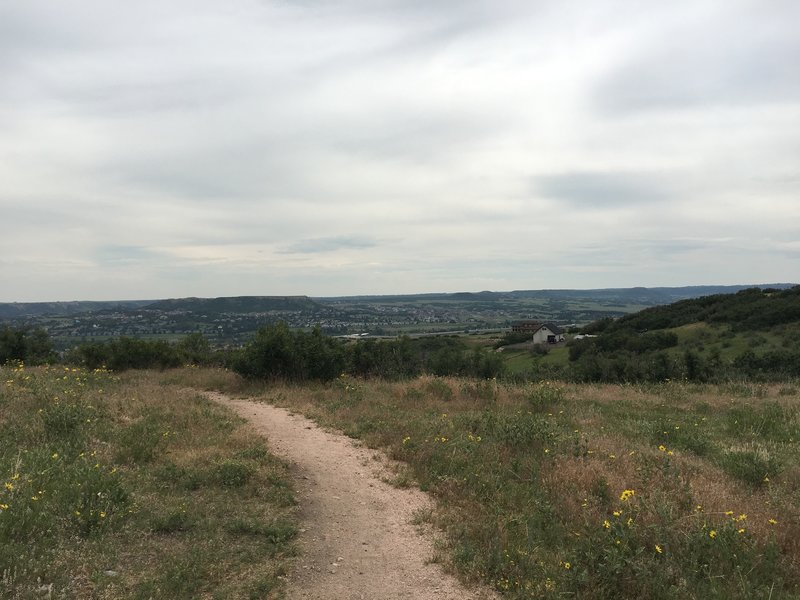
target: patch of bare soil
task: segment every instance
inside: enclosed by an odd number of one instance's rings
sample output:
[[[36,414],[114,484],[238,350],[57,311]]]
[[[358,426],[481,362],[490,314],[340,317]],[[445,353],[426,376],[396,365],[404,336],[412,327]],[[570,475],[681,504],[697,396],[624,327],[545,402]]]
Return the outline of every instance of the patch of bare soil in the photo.
[[[208,393],[210,398],[227,406],[252,423],[255,429],[267,437],[271,451],[291,463],[300,507],[301,533],[298,540],[301,554],[289,578],[288,599],[373,600],[413,599],[418,600],[486,600],[498,597],[487,589],[467,589],[438,565],[427,562],[434,555],[433,542],[412,524],[416,512],[431,507],[431,499],[419,490],[395,488],[382,480],[391,474],[387,469],[388,460],[381,453],[364,448],[345,436],[325,431],[306,418],[267,404],[230,398],[218,393]]]

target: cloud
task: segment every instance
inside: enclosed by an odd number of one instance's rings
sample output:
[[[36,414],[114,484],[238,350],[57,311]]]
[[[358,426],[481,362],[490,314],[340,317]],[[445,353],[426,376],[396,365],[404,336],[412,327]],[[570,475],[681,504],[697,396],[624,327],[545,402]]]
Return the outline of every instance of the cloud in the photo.
[[[287,254],[310,254],[334,252],[340,250],[361,250],[374,248],[378,245],[376,241],[367,237],[355,236],[339,236],[335,237],[320,238],[300,240],[290,245],[279,250],[280,253]]]
[[[640,206],[666,200],[670,197],[670,192],[662,177],[643,173],[589,172],[573,172],[554,175],[540,176],[533,179],[533,188],[535,192],[547,198],[555,199],[577,208],[596,208],[601,210],[611,208],[631,206]]]
[[[145,263],[156,263],[160,260],[167,258],[165,254],[146,247],[118,245],[105,245],[95,249],[94,253],[96,261],[102,266],[115,267],[123,267],[129,265],[139,265]]]
[[[656,15],[663,22],[649,26],[648,40],[637,40],[637,47],[606,73],[599,81],[594,92],[595,105],[603,112],[623,116],[649,110],[684,110],[698,107],[733,106],[791,103],[800,102],[800,73],[796,67],[800,46],[795,24],[800,18],[800,6],[796,2],[776,1],[766,11],[763,4],[755,2],[728,3],[723,11],[714,3],[676,4],[676,9],[668,14]]]
[[[755,1],[685,0],[645,6],[635,0],[599,0],[576,9],[571,3],[463,1],[344,0],[340,2],[260,0],[225,5],[207,0],[119,4],[90,0],[62,9],[45,0],[0,4],[0,237],[2,290],[6,299],[305,293],[320,295],[387,292],[631,285],[702,283],[726,273],[725,261],[737,256],[736,284],[745,279],[798,279],[793,250],[800,210],[796,157],[800,148],[798,74],[797,2],[776,0],[767,8]]]

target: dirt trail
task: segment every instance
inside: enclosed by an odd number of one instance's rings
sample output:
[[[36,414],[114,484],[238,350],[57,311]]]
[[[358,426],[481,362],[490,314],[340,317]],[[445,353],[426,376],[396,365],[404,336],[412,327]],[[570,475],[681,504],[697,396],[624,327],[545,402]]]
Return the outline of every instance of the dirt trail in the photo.
[[[386,474],[386,460],[380,453],[360,447],[352,439],[324,431],[310,420],[267,404],[229,398],[219,393],[208,393],[209,397],[224,404],[252,423],[258,431],[266,436],[272,452],[291,463],[299,502],[302,532],[299,538],[301,553],[287,586],[289,599],[344,600],[388,600],[403,599],[426,600],[485,600],[497,598],[491,591],[466,589],[454,578],[444,573],[439,565],[426,563],[434,555],[431,541],[420,535],[411,523],[415,512],[431,505],[430,499],[419,490],[397,489],[382,481],[381,476]]]

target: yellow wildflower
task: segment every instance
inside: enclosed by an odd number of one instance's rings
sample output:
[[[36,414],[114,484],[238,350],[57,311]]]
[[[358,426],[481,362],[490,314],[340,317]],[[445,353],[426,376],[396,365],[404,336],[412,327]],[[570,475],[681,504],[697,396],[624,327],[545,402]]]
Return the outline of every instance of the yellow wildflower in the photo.
[[[713,539],[717,536],[717,534],[716,530],[713,530],[709,531],[709,536],[712,540]]]
[[[660,554],[662,553],[662,549],[660,545],[656,544],[655,547],[656,552]]]

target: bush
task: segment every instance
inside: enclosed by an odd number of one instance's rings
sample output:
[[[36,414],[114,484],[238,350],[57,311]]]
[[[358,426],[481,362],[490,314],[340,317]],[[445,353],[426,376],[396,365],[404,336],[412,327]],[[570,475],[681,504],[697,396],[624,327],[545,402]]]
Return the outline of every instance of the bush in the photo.
[[[318,326],[310,333],[290,330],[286,324],[282,322],[264,327],[257,332],[255,338],[235,358],[232,365],[234,371],[247,378],[272,380],[277,379],[299,382],[312,380],[327,381],[333,380],[341,373],[345,366],[344,351],[340,342],[323,334]]]
[[[0,329],[0,366],[10,361],[16,361],[34,365],[49,363],[55,361],[55,355],[50,338],[46,331],[40,328],[21,327],[17,328],[6,326]]]
[[[72,353],[73,359],[89,369],[107,368],[113,371],[124,371],[130,369],[148,369],[155,368],[159,369],[174,368],[181,365],[181,358],[176,348],[165,341],[151,341],[126,337],[122,337],[106,342],[95,342],[79,345]]]

